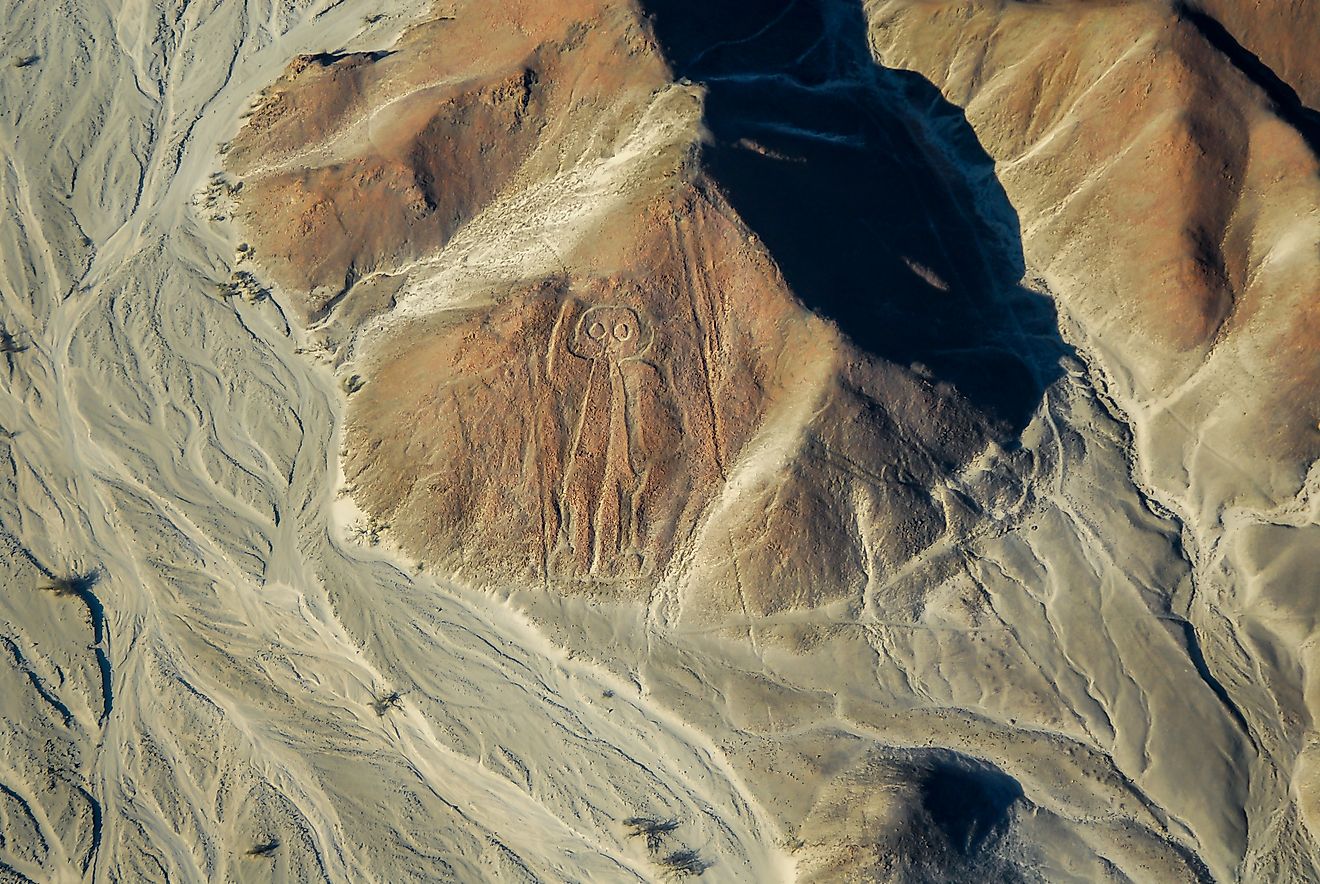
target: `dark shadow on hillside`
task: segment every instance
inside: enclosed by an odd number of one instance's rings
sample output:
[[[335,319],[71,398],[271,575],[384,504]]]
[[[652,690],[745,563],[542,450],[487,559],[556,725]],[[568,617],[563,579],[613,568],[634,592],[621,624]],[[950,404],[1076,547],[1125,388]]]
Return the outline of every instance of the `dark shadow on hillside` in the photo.
[[[1255,54],[1242,45],[1216,18],[1184,2],[1178,2],[1175,6],[1176,11],[1198,31],[1204,39],[1222,54],[1240,71],[1263,91],[1280,117],[1298,132],[1312,152],[1320,156],[1320,112],[1306,106],[1291,85],[1281,78]]]
[[[770,249],[795,292],[810,308],[834,320],[861,349],[951,385],[1014,435],[1022,430],[1048,384],[1060,375],[1059,359],[1068,349],[1059,336],[1052,302],[1019,286],[1024,271],[1018,220],[965,116],[920,75],[879,67],[869,53],[864,15],[857,0],[736,0],[714,5],[690,0],[642,0],[657,37],[677,76],[704,83],[708,90],[705,121],[712,139],[702,152],[705,166],[739,213]]]

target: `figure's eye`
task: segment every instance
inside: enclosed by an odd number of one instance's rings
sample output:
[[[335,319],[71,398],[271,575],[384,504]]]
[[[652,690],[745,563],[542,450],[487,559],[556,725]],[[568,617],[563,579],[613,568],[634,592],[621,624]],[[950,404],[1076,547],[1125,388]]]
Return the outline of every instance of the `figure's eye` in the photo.
[[[634,334],[632,326],[626,322],[620,322],[615,325],[613,330],[614,336],[618,341],[628,341]]]
[[[594,340],[599,341],[603,339],[607,331],[605,324],[599,321],[595,321],[587,328],[587,333],[590,338]]]

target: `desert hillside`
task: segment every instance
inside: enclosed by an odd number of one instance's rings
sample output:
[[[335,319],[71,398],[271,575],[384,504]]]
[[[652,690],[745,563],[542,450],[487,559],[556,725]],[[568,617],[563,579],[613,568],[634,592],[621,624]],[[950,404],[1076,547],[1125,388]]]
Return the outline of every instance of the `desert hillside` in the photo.
[[[1267,882],[1320,880],[1320,657],[1320,62],[1320,5],[1301,2],[1014,0],[463,0],[375,5],[354,0],[221,0],[65,9],[15,0],[2,7],[13,53],[0,74],[0,484],[0,881],[208,881]]]

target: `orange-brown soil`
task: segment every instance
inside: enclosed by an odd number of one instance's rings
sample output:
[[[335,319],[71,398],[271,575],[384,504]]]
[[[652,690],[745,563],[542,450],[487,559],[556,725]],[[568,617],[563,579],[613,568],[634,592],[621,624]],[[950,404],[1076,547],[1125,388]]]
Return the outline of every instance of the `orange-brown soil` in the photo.
[[[662,64],[647,49],[642,29],[615,4],[583,3],[551,10],[505,2],[485,17],[458,23],[444,18],[413,27],[392,51],[302,57],[262,94],[227,156],[228,169],[243,180],[242,213],[264,267],[297,298],[306,318],[319,319],[362,278],[395,270],[438,249],[512,179],[538,145],[556,140],[558,131],[581,122],[574,110],[648,93],[665,80]]]

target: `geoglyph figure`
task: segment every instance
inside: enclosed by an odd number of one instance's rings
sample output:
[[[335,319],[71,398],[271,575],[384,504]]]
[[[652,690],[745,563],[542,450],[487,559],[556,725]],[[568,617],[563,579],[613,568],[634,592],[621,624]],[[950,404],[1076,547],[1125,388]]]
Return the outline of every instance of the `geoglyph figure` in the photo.
[[[567,453],[561,491],[564,518],[560,532],[560,546],[579,562],[586,561],[592,574],[616,569],[626,573],[617,576],[634,576],[643,569],[638,514],[645,476],[634,412],[644,391],[637,373],[629,371],[629,363],[639,362],[652,344],[652,332],[633,308],[613,305],[595,305],[582,312],[567,343],[568,353],[590,362],[588,377]]]

